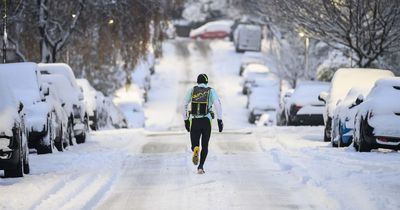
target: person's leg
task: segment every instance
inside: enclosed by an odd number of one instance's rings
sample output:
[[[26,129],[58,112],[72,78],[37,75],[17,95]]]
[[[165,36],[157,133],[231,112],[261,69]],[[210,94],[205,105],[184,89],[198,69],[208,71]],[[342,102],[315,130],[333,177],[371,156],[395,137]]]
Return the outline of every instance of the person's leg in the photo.
[[[201,130],[201,126],[199,120],[200,119],[192,119],[192,123],[190,132],[191,146],[191,150],[194,151],[194,149],[196,146],[198,147],[200,143]]]
[[[193,119],[192,122],[190,135],[191,139],[191,148],[193,152],[192,159],[192,161],[194,165],[198,165],[199,159],[199,154],[200,150],[199,145],[201,133],[201,125],[199,121],[199,119]]]
[[[201,129],[202,140],[201,144],[202,146],[200,158],[200,163],[198,167],[198,169],[203,169],[203,166],[205,162],[208,152],[208,148],[211,132],[211,123],[209,119],[207,118],[203,118],[201,122],[202,122],[202,131]]]

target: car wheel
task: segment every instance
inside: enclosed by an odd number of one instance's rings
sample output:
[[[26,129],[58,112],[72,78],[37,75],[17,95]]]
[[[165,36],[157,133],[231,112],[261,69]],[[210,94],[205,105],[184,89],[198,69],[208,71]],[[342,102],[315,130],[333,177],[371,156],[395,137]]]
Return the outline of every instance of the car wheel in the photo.
[[[85,143],[86,138],[86,134],[84,131],[83,133],[75,136],[77,144],[80,144]]]
[[[360,130],[360,134],[358,144],[358,151],[361,152],[370,152],[372,149],[371,145],[366,142],[365,139],[366,138],[365,131],[365,121],[363,120],[361,120]]]
[[[27,147],[26,148],[25,154],[26,153],[23,164],[23,168],[24,174],[28,174],[30,173],[30,169],[29,156],[29,151]]]
[[[54,143],[56,148],[57,148],[58,151],[63,152],[65,147],[64,148],[63,133],[62,129],[61,127],[59,134],[56,139],[55,143]]]
[[[73,138],[74,134],[73,133],[73,125],[71,120],[68,124],[67,130],[69,143],[70,146],[74,145]]]
[[[330,139],[331,133],[331,122],[332,120],[329,116],[325,126],[324,133],[324,142],[328,142],[331,141],[331,137]]]

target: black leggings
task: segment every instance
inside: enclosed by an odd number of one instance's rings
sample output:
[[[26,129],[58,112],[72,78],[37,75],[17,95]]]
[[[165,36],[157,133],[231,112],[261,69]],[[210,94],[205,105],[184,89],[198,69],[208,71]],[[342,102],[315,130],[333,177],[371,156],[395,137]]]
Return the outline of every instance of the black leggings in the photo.
[[[200,163],[198,167],[202,169],[208,153],[208,146],[210,138],[211,132],[211,122],[209,118],[205,117],[206,118],[196,118],[192,119],[191,131],[190,134],[192,147],[192,151],[193,151],[195,147],[200,145],[200,136],[201,138],[201,148]]]

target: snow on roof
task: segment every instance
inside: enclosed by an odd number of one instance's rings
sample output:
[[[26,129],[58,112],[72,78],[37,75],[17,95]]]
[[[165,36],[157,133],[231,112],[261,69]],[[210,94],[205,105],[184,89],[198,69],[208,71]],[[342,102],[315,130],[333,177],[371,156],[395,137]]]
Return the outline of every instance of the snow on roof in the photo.
[[[319,94],[324,91],[328,91],[330,86],[330,83],[326,82],[312,81],[302,81],[298,83],[298,84],[291,97],[287,99],[287,104],[295,104],[304,106],[307,105],[316,105],[320,104],[323,105],[323,102],[320,102],[318,99]]]
[[[259,64],[263,64],[265,63],[264,56],[262,53],[258,52],[251,52],[247,51],[247,53],[246,51],[242,57],[241,62],[242,65],[246,64],[255,63]]]
[[[207,32],[211,32],[222,31],[229,33],[231,32],[231,28],[234,23],[234,21],[230,20],[221,20],[217,21],[212,21],[207,23],[203,25],[198,28],[191,30],[190,35],[191,36],[195,36],[204,32],[207,30]]]
[[[266,66],[262,64],[254,63],[250,63],[252,64],[247,65],[244,71],[243,75],[246,76],[246,74],[251,73],[249,72],[254,73],[266,73],[270,72],[270,69]]]
[[[0,77],[5,79],[3,81],[8,81],[8,85],[13,92],[16,98],[20,100],[25,104],[29,104],[40,100],[40,93],[39,91],[41,82],[37,64],[33,63],[14,63],[10,64],[0,64]]]
[[[65,76],[70,82],[74,88],[79,89],[77,82],[76,84],[76,79],[74,74],[70,66],[64,63],[41,63],[39,64],[38,65],[40,70],[42,74],[60,74]]]
[[[354,87],[372,88],[372,87],[376,81],[382,78],[393,77],[394,75],[393,73],[387,70],[373,69],[351,68],[342,68],[335,72],[332,82],[330,90],[330,95],[328,101],[328,109],[332,109],[331,111],[335,109],[338,100],[343,99],[351,88]],[[329,110],[328,113],[332,113]]]

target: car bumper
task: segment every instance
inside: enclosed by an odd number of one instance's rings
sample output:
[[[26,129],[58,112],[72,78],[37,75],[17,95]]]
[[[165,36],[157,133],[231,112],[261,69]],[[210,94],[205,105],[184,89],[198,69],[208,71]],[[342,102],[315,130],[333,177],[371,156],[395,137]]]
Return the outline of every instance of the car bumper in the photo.
[[[300,114],[292,117],[291,121],[297,123],[295,124],[304,125],[324,125],[323,115],[321,114]]]
[[[47,129],[43,129],[42,131],[30,131],[28,135],[28,144],[29,148],[35,148],[36,145],[41,142],[43,138],[47,135]]]
[[[9,169],[14,169],[16,164],[18,163],[20,155],[19,154],[20,151],[18,150],[19,146],[17,142],[14,142],[14,146],[10,146],[15,148],[4,147],[0,148],[0,170]],[[13,141],[11,138],[10,141]]]

